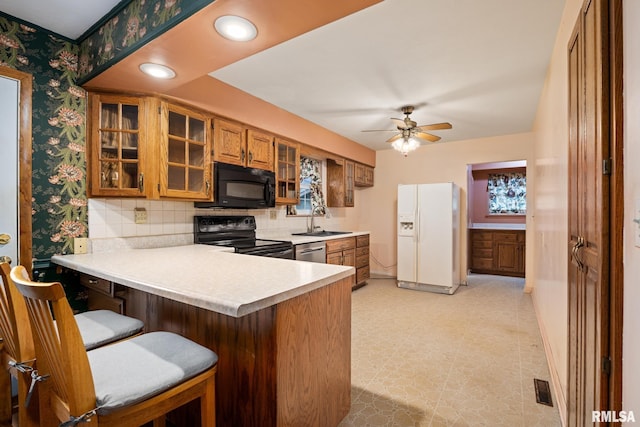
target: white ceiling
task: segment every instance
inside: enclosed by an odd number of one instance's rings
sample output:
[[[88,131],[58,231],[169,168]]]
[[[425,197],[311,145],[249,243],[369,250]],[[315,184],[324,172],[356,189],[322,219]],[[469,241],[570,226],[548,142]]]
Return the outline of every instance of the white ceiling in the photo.
[[[0,11],[19,18],[74,40],[80,36],[118,4],[121,0],[0,0]]]
[[[360,132],[366,129],[394,129],[389,117],[403,118],[400,108],[408,103],[417,106],[411,117],[420,125],[446,121],[452,123],[454,129],[432,132],[442,137],[442,142],[511,134],[531,131],[565,0],[385,0],[378,4],[218,70],[211,70],[211,76],[344,136],[376,150],[390,148],[385,141],[394,133]],[[119,2],[115,0],[69,0],[52,2],[47,0],[0,1],[0,10],[73,38],[81,34]],[[81,13],[82,9],[90,9],[92,16]],[[56,26],[64,18],[64,25]]]

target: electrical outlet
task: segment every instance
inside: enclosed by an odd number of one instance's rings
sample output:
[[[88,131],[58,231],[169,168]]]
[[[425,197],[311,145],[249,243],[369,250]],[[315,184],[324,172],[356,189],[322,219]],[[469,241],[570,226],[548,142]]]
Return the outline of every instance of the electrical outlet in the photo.
[[[145,208],[137,207],[139,208],[134,208],[134,220],[136,224],[143,224],[147,223],[147,212]]]
[[[276,220],[277,218],[277,211],[275,210],[270,210],[270,219],[272,220]]]
[[[83,238],[77,237],[75,238],[74,239],[74,254],[86,254],[88,251],[88,238]]]

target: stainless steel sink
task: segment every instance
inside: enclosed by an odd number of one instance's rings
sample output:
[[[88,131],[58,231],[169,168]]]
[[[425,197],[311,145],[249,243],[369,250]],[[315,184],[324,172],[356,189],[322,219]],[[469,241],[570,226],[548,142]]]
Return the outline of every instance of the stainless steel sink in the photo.
[[[308,232],[292,233],[292,235],[309,236],[315,236],[322,237],[338,235],[345,234],[349,234],[352,232],[346,231],[333,231],[321,230],[323,231]]]

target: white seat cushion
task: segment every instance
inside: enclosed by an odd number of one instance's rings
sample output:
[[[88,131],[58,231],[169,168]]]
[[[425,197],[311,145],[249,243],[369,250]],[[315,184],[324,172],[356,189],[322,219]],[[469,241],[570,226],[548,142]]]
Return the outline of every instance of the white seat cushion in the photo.
[[[216,364],[219,357],[213,351],[181,336],[170,332],[152,332],[87,352],[92,372],[96,395],[96,404],[98,414],[104,415],[123,407],[143,401],[193,377]]]
[[[95,310],[74,315],[86,349],[90,350],[100,346],[132,336],[141,332],[144,326],[143,322],[137,319],[118,314],[108,310]]]

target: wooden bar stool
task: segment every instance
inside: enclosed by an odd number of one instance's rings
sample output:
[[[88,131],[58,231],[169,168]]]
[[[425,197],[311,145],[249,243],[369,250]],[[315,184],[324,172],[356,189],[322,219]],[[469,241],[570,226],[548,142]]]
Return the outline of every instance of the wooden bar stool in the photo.
[[[121,427],[138,426],[153,420],[156,426],[164,425],[164,414],[195,399],[200,399],[202,427],[215,427],[215,374],[218,357],[214,352],[179,335],[167,332],[153,332],[88,351],[83,346],[77,323],[60,282],[40,283],[30,281],[23,267],[17,266],[11,272],[11,278],[24,298],[34,338],[37,360],[38,376],[46,379],[41,382],[40,407],[42,425],[57,425],[62,422],[66,427],[90,421],[91,425]]]
[[[36,401],[27,411],[25,404],[31,380],[30,374],[34,368],[35,352],[31,328],[24,299],[10,277],[10,268],[8,263],[0,263],[0,335],[3,339],[3,347],[0,353],[0,363],[7,371],[9,375],[0,375],[0,423],[9,423],[12,417],[12,403],[11,382],[13,377],[17,383],[18,423],[20,427],[38,426],[38,405]],[[79,326],[83,344],[89,350],[118,340],[141,334],[144,326],[143,321],[105,310],[97,310],[76,315],[75,318]]]

